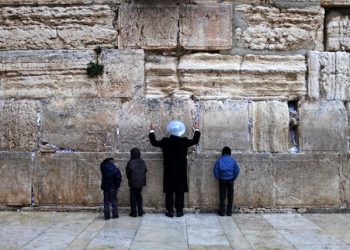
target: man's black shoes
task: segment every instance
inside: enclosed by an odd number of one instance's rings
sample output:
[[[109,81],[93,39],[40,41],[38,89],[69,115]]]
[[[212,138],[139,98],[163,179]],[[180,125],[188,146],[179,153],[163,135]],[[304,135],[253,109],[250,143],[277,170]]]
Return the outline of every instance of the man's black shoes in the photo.
[[[172,212],[167,212],[164,214],[168,217],[172,218],[174,216]]]
[[[176,215],[176,217],[180,217],[184,216],[184,213],[182,212],[177,212]]]

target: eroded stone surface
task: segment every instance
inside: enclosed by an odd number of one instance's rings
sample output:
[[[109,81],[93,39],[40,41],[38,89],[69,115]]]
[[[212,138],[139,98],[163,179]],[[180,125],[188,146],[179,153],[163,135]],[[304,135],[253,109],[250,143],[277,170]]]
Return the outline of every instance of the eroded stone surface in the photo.
[[[10,205],[25,206],[31,204],[31,197],[32,175],[33,174],[32,167],[31,153],[21,153],[17,152],[13,153],[7,152],[1,152],[0,155],[0,203],[6,205]]]
[[[118,122],[117,111],[120,105],[118,100],[108,99],[97,99],[54,99],[47,101],[43,101],[42,126],[42,142],[54,145],[65,150],[81,151],[106,152],[117,150],[117,126]]]
[[[100,80],[99,78],[98,91],[99,95],[103,97],[131,97],[142,94],[142,92],[144,85],[144,54],[143,50],[125,49],[110,49],[106,50],[103,50],[100,57],[100,63],[104,65],[104,72]]]
[[[39,108],[37,102],[33,101],[24,101],[4,100],[0,100],[0,151],[27,151],[36,150],[38,147],[38,141],[37,112]]]
[[[342,52],[319,52],[313,51],[308,54],[309,75],[308,80],[308,95],[316,99],[337,100],[350,101],[350,53]]]
[[[350,1],[348,0],[321,0],[321,5],[325,7],[333,7],[346,6],[350,6]]]
[[[198,5],[183,5],[180,9],[180,45],[186,49],[209,50],[230,49],[232,45],[232,23],[231,19],[232,7],[227,4],[215,4]]]
[[[146,95],[147,98],[158,98],[167,97],[174,94],[175,90],[179,88],[179,84],[177,75],[177,71],[178,59],[175,57],[164,56],[158,55],[150,55],[146,57],[145,70]]]
[[[287,207],[291,207],[295,206],[300,207],[337,207],[341,205],[340,189],[339,162],[337,154],[326,154],[300,155],[291,154],[287,155],[279,155],[273,160],[276,167],[276,181],[275,185],[276,189],[276,201],[278,206]]]
[[[253,50],[272,50],[283,51],[307,49],[323,50],[323,29],[324,9],[317,7],[280,9],[260,6],[244,5],[239,5],[235,7],[235,18],[236,22],[235,37],[235,41],[238,47]]]
[[[289,119],[289,113],[288,106],[286,102],[274,101],[265,101],[261,102],[252,102],[252,122],[253,120],[252,129],[252,143],[254,151],[263,152],[286,152],[288,148]]]
[[[344,201],[343,203],[347,204],[349,207],[350,201],[350,160],[349,155],[344,154],[340,154],[339,159],[340,157],[341,171],[341,183],[340,188],[342,188],[344,192]]]
[[[114,14],[113,10],[107,5],[93,5],[91,6],[55,7],[48,7],[44,6],[38,7],[5,7],[0,9],[0,15],[2,19],[0,23],[0,31],[2,35],[0,39],[0,49],[12,50],[17,49],[47,49],[72,48],[79,49],[92,48],[96,46],[109,47],[113,47],[117,36],[117,32],[113,26]]]
[[[348,150],[347,132],[348,128],[348,115],[343,103],[339,101],[318,101],[316,102],[302,102],[299,111],[299,125],[301,150],[305,152],[310,151],[326,151],[347,152]]]
[[[190,91],[196,96],[203,98],[222,98],[226,97],[264,99],[276,97],[283,99],[292,99],[306,94],[305,77],[306,68],[305,65],[305,58],[301,56],[248,55],[244,56],[235,56],[215,54],[199,53],[197,54],[181,56],[178,68],[180,85],[182,90]]]
[[[119,3],[123,1],[121,0],[0,0],[0,5],[7,5],[11,4],[16,5],[22,4],[20,5],[68,5],[77,4],[75,5],[82,4],[80,5],[87,4],[100,4],[115,3]]]
[[[96,96],[97,92],[96,88],[97,82],[96,78],[88,78],[86,71],[87,65],[90,61],[95,61],[93,51],[65,50],[30,50],[26,51],[0,51],[0,71],[2,71],[0,86],[0,97],[5,98],[44,98],[57,96],[68,97],[81,96],[83,97]]]
[[[178,24],[179,14],[179,7],[152,6],[144,4],[122,4],[119,10],[118,22],[120,31],[118,35],[118,47],[123,48],[128,48],[161,49],[175,49],[177,45]]]
[[[202,140],[203,150],[213,150],[220,151],[224,146],[228,146],[233,150],[250,150],[250,137],[248,127],[249,127],[248,108],[248,101],[241,101],[227,100],[225,101],[208,101],[202,102],[201,125],[203,127],[202,134]]]
[[[349,19],[350,15],[345,12],[337,11],[331,11],[327,13],[326,28],[326,35],[327,33],[326,42],[326,49],[329,51],[350,51],[350,21]],[[350,6],[350,1],[349,4]]]

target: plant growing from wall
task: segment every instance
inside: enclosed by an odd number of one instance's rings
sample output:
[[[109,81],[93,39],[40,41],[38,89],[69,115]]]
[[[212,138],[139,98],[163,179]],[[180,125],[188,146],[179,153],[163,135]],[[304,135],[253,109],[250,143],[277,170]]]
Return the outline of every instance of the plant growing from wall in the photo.
[[[104,65],[100,64],[98,61],[98,57],[102,50],[99,46],[94,50],[97,55],[96,58],[96,62],[90,61],[87,66],[87,72],[88,76],[92,78],[92,77],[96,77],[103,74],[104,70]]]

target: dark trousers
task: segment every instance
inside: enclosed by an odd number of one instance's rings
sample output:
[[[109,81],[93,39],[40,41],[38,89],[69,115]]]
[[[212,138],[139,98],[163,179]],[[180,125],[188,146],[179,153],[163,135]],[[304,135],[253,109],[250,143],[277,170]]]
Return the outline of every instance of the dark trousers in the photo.
[[[184,204],[184,194],[183,192],[181,193],[175,193],[175,207],[177,212],[183,212]],[[167,192],[166,195],[166,209],[167,211],[172,213],[173,212],[174,202],[174,192]]]
[[[226,193],[227,195],[227,200],[228,200],[226,213],[228,214],[226,215],[231,215],[232,213],[233,200],[234,190],[234,182],[231,180],[220,180],[219,183],[219,196],[220,198],[219,213],[225,214],[225,203]]]
[[[103,191],[104,199],[104,217],[106,218],[110,218],[110,203],[112,206],[112,213],[113,217],[117,217],[118,215],[118,211],[117,194],[118,190],[111,190],[109,191]]]
[[[139,214],[142,213],[143,213],[142,198],[141,191],[142,193],[142,188],[130,188],[130,198],[131,214],[137,214],[137,209]]]

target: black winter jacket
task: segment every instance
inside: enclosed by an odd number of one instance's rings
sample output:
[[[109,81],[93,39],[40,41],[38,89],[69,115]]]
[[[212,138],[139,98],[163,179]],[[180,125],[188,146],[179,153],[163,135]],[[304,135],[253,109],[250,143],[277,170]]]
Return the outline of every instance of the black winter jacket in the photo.
[[[141,157],[141,153],[139,149],[137,148],[133,148],[130,152],[131,154],[131,158],[128,163],[126,167],[126,174],[128,179],[128,183],[130,188],[141,188],[145,186],[146,186],[146,174],[147,170],[145,162],[139,157]]]
[[[113,162],[109,161],[103,161],[100,166],[102,177],[101,189],[105,191],[115,190],[119,188],[121,184],[122,178],[120,170],[119,170]]]

